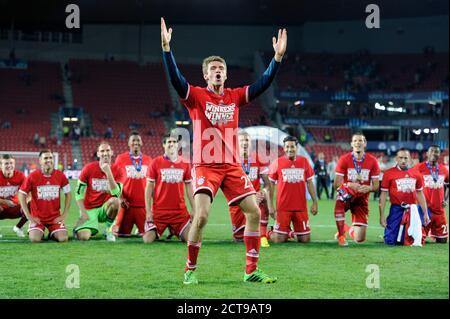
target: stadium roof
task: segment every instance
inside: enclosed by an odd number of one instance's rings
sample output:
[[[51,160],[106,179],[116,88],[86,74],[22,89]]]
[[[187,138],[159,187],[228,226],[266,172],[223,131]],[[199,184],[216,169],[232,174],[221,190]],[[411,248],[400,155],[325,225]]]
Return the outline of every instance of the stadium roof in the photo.
[[[375,3],[380,7],[381,19],[442,15],[448,15],[449,7],[449,0],[382,0],[371,1],[357,0],[310,0],[306,1],[266,0],[132,0],[44,0],[34,1],[12,0],[0,0],[0,26],[10,26],[13,18],[17,27],[27,26],[33,28],[45,26],[57,26],[63,24],[64,20],[67,15],[64,10],[67,4],[74,3],[80,6],[82,23],[105,23],[138,24],[142,21],[147,24],[159,23],[159,16],[164,16],[172,24],[209,24],[258,25],[300,25],[308,21],[326,21],[366,19],[365,7],[371,3]]]

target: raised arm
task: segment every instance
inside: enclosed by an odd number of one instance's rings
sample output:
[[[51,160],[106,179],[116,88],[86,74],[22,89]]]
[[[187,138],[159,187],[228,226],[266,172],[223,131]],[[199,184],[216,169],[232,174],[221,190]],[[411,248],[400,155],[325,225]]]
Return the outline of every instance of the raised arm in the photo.
[[[170,44],[172,33],[172,28],[167,29],[164,19],[165,18],[161,18],[161,42],[163,54],[163,63],[165,67],[168,74],[170,80],[174,88],[177,92],[180,97],[184,99],[187,97],[188,89],[189,85],[179,70],[176,64],[175,59],[170,49]]]
[[[268,67],[262,75],[259,80],[252,84],[249,88],[249,101],[254,99],[264,92],[271,84],[275,76],[283,57],[287,47],[287,29],[279,29],[278,34],[278,38],[273,37],[272,40],[275,54]]]

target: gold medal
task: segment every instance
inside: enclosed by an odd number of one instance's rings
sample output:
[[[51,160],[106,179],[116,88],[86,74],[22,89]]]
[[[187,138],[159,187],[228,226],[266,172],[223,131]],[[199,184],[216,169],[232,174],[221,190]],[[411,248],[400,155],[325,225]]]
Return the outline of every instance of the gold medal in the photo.
[[[361,181],[362,183],[363,179],[362,173],[358,173],[357,175],[357,179],[360,183]]]

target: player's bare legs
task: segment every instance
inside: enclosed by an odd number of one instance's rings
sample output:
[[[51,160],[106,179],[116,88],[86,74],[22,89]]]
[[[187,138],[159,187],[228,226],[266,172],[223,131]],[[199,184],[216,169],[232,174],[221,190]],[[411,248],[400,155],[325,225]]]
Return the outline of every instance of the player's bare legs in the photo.
[[[298,235],[297,238],[298,242],[303,243],[309,243],[310,241],[310,234],[307,234],[303,235]]]
[[[86,241],[90,239],[91,235],[91,230],[87,229],[83,229],[78,231],[77,231],[76,235],[78,240]]]
[[[353,238],[355,242],[360,243],[365,241],[366,237],[366,231],[367,227],[363,226],[353,226],[354,234],[354,238]]]
[[[57,242],[67,242],[68,240],[68,235],[67,231],[59,231],[55,233],[54,234],[53,236]]]
[[[31,230],[29,233],[29,238],[31,242],[41,242],[43,238],[44,235],[42,231],[36,230]]]
[[[204,227],[207,223],[210,209],[211,205],[211,198],[209,194],[199,192],[194,195],[195,214],[189,231],[188,240],[192,242],[200,242],[202,237],[202,232]]]
[[[273,232],[270,236],[270,240],[274,243],[279,243],[286,242],[288,240],[288,236],[284,234],[274,233]]]
[[[117,215],[118,212],[120,207],[120,201],[118,198],[114,197],[111,197],[106,203],[106,213],[108,218],[112,220],[114,220]]]
[[[256,202],[256,195],[251,195],[244,198],[239,204],[240,207],[244,213],[246,218],[246,223],[244,232],[259,232],[260,224],[260,210]]]
[[[151,243],[155,241],[157,236],[156,235],[156,231],[154,228],[153,230],[147,231],[143,236],[143,242],[146,243]]]
[[[188,240],[191,227],[192,223],[189,223],[185,228],[180,234],[179,237],[182,242],[187,242],[187,240]]]

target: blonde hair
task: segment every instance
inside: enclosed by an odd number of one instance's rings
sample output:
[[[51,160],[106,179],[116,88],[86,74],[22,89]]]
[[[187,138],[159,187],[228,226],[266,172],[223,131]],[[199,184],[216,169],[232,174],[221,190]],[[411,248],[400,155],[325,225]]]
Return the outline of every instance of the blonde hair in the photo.
[[[203,74],[207,74],[208,67],[209,63],[217,61],[223,63],[225,67],[225,71],[227,68],[227,66],[225,61],[222,57],[218,56],[210,56],[208,57],[207,57],[203,60],[202,67]]]

